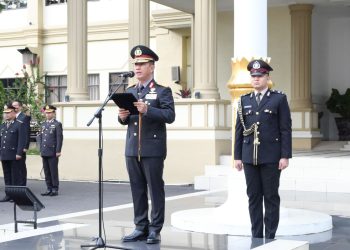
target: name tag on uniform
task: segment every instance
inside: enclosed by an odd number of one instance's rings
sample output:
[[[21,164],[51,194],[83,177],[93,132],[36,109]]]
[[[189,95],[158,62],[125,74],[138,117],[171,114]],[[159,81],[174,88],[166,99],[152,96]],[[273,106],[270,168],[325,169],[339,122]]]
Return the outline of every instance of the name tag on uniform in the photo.
[[[248,106],[244,106],[244,108],[252,108],[252,105],[246,105]]]
[[[157,99],[157,94],[147,94],[145,97],[145,99],[149,99],[153,100]]]

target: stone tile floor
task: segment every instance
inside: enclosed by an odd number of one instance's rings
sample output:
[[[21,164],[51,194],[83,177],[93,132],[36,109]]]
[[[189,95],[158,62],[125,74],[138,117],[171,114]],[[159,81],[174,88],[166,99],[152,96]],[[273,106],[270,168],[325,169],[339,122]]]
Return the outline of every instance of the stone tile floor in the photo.
[[[79,182],[62,182],[60,193],[59,197],[42,197],[38,194],[42,191],[44,185],[43,181],[31,180],[28,185],[47,208],[39,212],[39,224],[37,230],[33,230],[31,225],[20,225],[18,234],[13,233],[13,203],[0,203],[0,249],[9,249],[14,250],[21,249],[63,249],[67,250],[80,249],[82,244],[93,243],[92,238],[99,236],[97,183]],[[191,232],[183,231],[172,227],[170,219],[172,213],[179,210],[220,206],[225,200],[227,195],[226,191],[216,192],[200,192],[193,190],[193,186],[167,186],[166,219],[162,234],[162,244],[148,245],[144,242],[128,243],[121,243],[120,238],[133,230],[133,217],[129,184],[105,183],[104,188],[104,202],[103,225],[101,229],[102,238],[109,244],[122,248],[135,249],[193,249],[197,250],[204,249],[220,250],[231,249],[243,250],[252,248],[266,243],[258,239],[252,240],[248,237],[242,237]],[[342,194],[331,194],[308,192],[295,192],[281,191],[282,205],[286,207],[302,208],[324,212],[332,215],[334,228],[330,231],[320,234],[283,238],[294,240],[305,240],[310,242],[310,250],[341,250],[350,249],[350,211],[349,207],[350,195]],[[25,217],[31,216],[30,212],[19,211],[19,215]],[[0,187],[3,187],[3,181],[0,179]],[[0,194],[4,190],[0,188]]]

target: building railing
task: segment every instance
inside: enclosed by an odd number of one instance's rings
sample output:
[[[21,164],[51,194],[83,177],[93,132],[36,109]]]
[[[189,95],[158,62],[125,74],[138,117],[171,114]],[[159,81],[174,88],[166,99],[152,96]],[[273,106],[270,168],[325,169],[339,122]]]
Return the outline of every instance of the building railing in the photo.
[[[170,131],[221,131],[230,132],[232,123],[232,109],[231,102],[227,100],[213,100],[191,99],[176,99],[175,104],[176,118],[174,123],[166,125]],[[58,107],[57,114],[57,119],[61,121],[64,127],[67,137],[65,138],[70,138],[69,131],[73,132],[73,137],[79,137],[76,131],[95,131],[98,127],[98,123],[96,122],[89,127],[86,125],[101,104],[102,103],[95,101],[79,102],[63,102],[53,104]],[[103,116],[103,127],[108,130],[125,130],[125,127],[118,123],[118,110],[114,103],[110,102],[105,108]],[[83,132],[80,137],[87,136]]]

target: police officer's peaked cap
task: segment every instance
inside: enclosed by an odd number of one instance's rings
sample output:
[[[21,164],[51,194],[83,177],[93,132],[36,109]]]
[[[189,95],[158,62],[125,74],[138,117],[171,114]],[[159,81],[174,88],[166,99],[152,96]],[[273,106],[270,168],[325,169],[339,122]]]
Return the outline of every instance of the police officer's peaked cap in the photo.
[[[142,63],[152,61],[158,61],[159,59],[158,55],[152,50],[146,46],[142,45],[137,45],[131,50],[130,54],[133,59],[134,59],[134,63]]]
[[[247,70],[250,71],[250,75],[253,76],[261,76],[265,74],[269,74],[270,71],[273,71],[272,67],[269,64],[262,60],[254,60],[248,63]]]
[[[43,108],[44,112],[48,113],[53,112],[56,110],[56,107],[52,105],[45,105]]]
[[[9,105],[5,105],[4,108],[3,113],[9,113],[13,111],[15,111],[16,108],[10,104]]]

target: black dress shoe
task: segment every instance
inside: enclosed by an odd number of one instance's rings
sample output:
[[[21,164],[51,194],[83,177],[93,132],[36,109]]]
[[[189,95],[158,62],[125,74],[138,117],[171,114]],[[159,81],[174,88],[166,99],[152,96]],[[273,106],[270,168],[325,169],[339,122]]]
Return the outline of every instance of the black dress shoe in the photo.
[[[58,191],[52,191],[50,194],[50,196],[58,196]]]
[[[4,197],[0,200],[0,202],[7,202],[11,200],[12,199],[8,196],[6,196]]]
[[[147,233],[139,230],[135,229],[131,234],[123,237],[122,240],[124,242],[131,242],[145,240],[147,237]]]
[[[40,194],[43,196],[47,196],[51,195],[52,191],[51,190],[47,190],[46,192]]]
[[[154,231],[151,231],[148,236],[147,239],[146,243],[149,244],[155,244],[160,242],[161,241],[161,237],[160,234]]]

